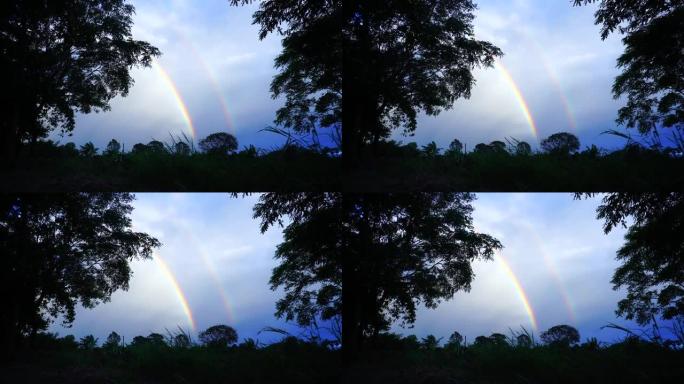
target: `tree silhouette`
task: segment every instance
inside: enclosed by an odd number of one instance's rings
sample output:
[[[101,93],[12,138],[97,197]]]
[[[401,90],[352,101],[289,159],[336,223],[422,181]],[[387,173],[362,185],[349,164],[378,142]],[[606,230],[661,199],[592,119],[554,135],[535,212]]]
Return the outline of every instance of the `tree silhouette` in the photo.
[[[85,350],[92,350],[98,347],[97,346],[98,339],[96,338],[92,335],[88,335],[82,338],[81,338],[78,344],[78,348]]]
[[[338,129],[341,123],[342,79],[342,27],[341,22],[342,0],[263,0],[253,18],[254,24],[260,24],[260,40],[275,31],[282,35],[283,51],[275,58],[275,67],[280,70],[271,83],[271,91],[274,98],[285,95],[285,106],[277,111],[275,120],[276,124],[300,133],[306,133],[316,135],[319,128],[327,128]],[[253,3],[254,0],[230,0],[230,5],[241,5]]]
[[[568,325],[558,325],[552,327],[546,331],[541,333],[540,337],[544,343],[554,346],[569,347],[576,344],[580,342],[580,337],[579,332],[575,328]]]
[[[31,1],[3,2],[0,6],[0,74],[4,90],[0,94],[0,106],[3,118],[0,122],[0,152],[6,160],[13,160],[20,141],[45,136],[56,128],[68,133],[75,127],[75,114],[109,109],[109,101],[117,95],[126,95],[134,81],[128,71],[135,66],[149,66],[153,56],[159,55],[158,49],[145,42],[131,39],[131,29],[134,7],[123,0],[76,0],[64,2]]]
[[[475,81],[471,71],[475,68],[492,66],[495,57],[501,55],[501,51],[491,43],[474,39],[473,27],[474,11],[477,7],[472,0],[400,0],[378,1],[350,0],[345,3],[344,22],[344,33],[345,39],[343,87],[344,103],[343,108],[344,154],[354,158],[362,146],[370,143],[377,144],[380,140],[388,137],[393,130],[402,129],[405,134],[411,134],[416,130],[418,112],[436,115],[445,109],[451,108],[455,101],[462,97],[468,98]]]
[[[223,132],[215,133],[208,136],[199,143],[200,149],[208,153],[226,155],[235,152],[238,147],[237,139],[233,135]]]
[[[210,347],[219,348],[225,348],[236,343],[238,336],[236,331],[232,327],[225,325],[216,325],[207,329],[199,334],[199,338],[202,343]]]
[[[104,152],[105,155],[116,155],[120,153],[121,151],[121,145],[117,140],[113,139],[108,143],[108,144]]]
[[[376,338],[396,320],[408,325],[415,321],[417,306],[421,304],[434,309],[442,299],[451,298],[458,290],[468,290],[474,275],[470,263],[477,258],[489,259],[500,244],[495,238],[473,231],[471,214],[473,195],[456,193],[367,195],[324,193],[285,194],[274,193],[263,195],[255,208],[255,216],[262,219],[262,232],[277,223],[282,225],[285,215],[291,220],[284,231],[284,240],[275,253],[281,263],[274,271],[271,279],[272,289],[283,285],[286,296],[277,303],[278,315],[297,320],[301,325],[307,325],[318,317],[328,319],[341,314],[343,319],[343,345],[346,359],[353,359],[364,338]]]
[[[74,321],[76,304],[91,308],[103,301],[108,301],[115,290],[127,289],[131,273],[129,262],[136,258],[149,258],[153,248],[160,245],[158,241],[147,234],[132,231],[130,218],[132,195],[123,193],[105,193],[97,194],[80,193],[76,194],[1,196],[0,201],[0,270],[0,292],[4,298],[3,310],[0,314],[0,344],[12,348],[21,336],[32,335],[46,328],[53,319],[60,316],[66,325]]]
[[[99,149],[95,147],[93,143],[92,142],[88,142],[86,143],[80,147],[79,154],[84,157],[89,158],[95,157],[97,154]]]
[[[658,317],[672,319],[684,316],[684,234],[684,193],[673,192],[671,193],[612,193],[603,197],[602,204],[597,208],[598,218],[604,220],[604,230],[607,234],[619,225],[626,227],[629,217],[633,220],[625,236],[625,244],[617,251],[617,258],[621,263],[614,273],[612,280],[615,289],[627,288],[627,296],[618,303],[617,315],[636,320],[641,325],[649,324]]]
[[[565,156],[575,153],[579,150],[580,143],[578,138],[572,134],[564,132],[554,134],[543,140],[542,139],[541,146],[542,150],[549,154]]]
[[[121,337],[118,333],[114,332],[111,332],[102,347],[105,349],[115,349],[121,346]]]
[[[450,144],[448,149],[445,152],[445,156],[450,156],[461,155],[463,152],[463,145],[458,139],[454,139]]]
[[[528,156],[532,153],[532,149],[529,143],[522,141],[516,143],[515,151],[516,155],[523,156]]]
[[[618,59],[618,66],[624,71],[616,78],[613,88],[613,93],[616,99],[627,95],[627,105],[619,110],[617,122],[631,128],[637,128],[642,134],[651,133],[657,135],[656,127],[671,127],[675,133],[674,137],[680,149],[684,149],[684,85],[681,80],[684,76],[684,5],[681,1],[663,0],[601,0],[596,16],[596,24],[602,24],[601,35],[603,39],[616,30],[625,35],[623,42],[626,50]],[[597,0],[575,0],[575,5],[579,5],[597,2]]]
[[[450,348],[457,349],[461,347],[463,343],[464,339],[462,335],[458,332],[454,331],[450,336],[446,344],[445,343],[445,348]]]

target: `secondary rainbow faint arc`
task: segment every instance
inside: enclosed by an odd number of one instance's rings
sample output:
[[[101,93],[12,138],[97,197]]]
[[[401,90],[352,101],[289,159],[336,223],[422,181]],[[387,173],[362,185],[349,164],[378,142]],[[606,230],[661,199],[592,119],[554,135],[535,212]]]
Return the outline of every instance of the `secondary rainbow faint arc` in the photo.
[[[177,106],[190,133],[193,139],[196,138],[196,130],[193,121],[189,112],[187,106],[171,76],[169,74],[156,59],[152,59],[152,65],[157,71],[171,92],[176,102]]]
[[[524,228],[532,238],[532,241],[541,253],[545,264],[553,279],[561,295],[571,321],[576,323],[576,317],[574,309],[567,290],[560,277],[560,275],[543,242],[540,236],[528,222],[524,221],[518,221],[519,226]]]
[[[220,90],[219,83],[213,71],[202,57],[195,45],[185,35],[179,28],[175,28],[176,33],[180,38],[181,41],[191,50],[193,55],[203,70],[209,80],[213,90],[219,101],[227,128],[233,134],[235,134],[234,124],[227,105],[227,102],[223,94]]]
[[[519,297],[530,320],[535,331],[539,330],[536,316],[534,311],[531,305],[527,294],[519,280],[507,261],[504,257],[502,253],[498,252],[496,253],[504,271],[512,282]]]
[[[196,329],[196,323],[192,312],[188,302],[187,298],[180,285],[176,277],[171,270],[168,265],[158,253],[154,251],[153,257],[160,267],[163,272],[171,283],[178,299],[185,314],[190,324],[193,331],[197,330]]]
[[[496,68],[499,69],[502,76],[509,86],[513,92],[516,99],[520,107],[527,122],[531,129],[533,134],[538,141],[539,139],[539,135],[536,123],[533,117],[528,104],[521,91],[518,85],[515,81],[509,70],[505,66],[502,61],[497,59],[495,63]]]

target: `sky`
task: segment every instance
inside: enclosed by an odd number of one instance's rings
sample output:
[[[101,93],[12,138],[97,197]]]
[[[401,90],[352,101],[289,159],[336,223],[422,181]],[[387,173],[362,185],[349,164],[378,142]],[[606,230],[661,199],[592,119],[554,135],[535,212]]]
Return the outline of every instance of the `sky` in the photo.
[[[147,41],[160,48],[163,54],[151,68],[133,70],[134,86],[127,97],[112,100],[112,111],[78,116],[73,137],[52,136],[59,141],[81,144],[90,141],[102,149],[113,137],[130,149],[133,144],[153,140],[170,141],[170,135],[194,136],[196,142],[214,132],[227,131],[236,135],[241,147],[250,144],[267,149],[280,145],[284,139],[274,134],[259,131],[273,123],[275,112],[284,100],[273,100],[268,89],[275,72],[273,60],[280,50],[280,36],[271,35],[261,42],[258,38],[258,26],[253,26],[251,16],[258,6],[229,7],[227,0],[131,0],[137,12],[134,18],[133,38]],[[624,144],[621,140],[599,133],[616,127],[614,121],[622,101],[612,99],[611,90],[613,79],[618,72],[615,63],[623,47],[618,35],[602,41],[593,17],[596,6],[572,7],[571,0],[478,0],[475,23],[476,38],[491,41],[506,53],[495,68],[475,71],[477,82],[470,99],[457,101],[453,109],[435,117],[421,116],[415,137],[403,137],[398,131],[393,138],[404,142],[413,141],[424,144],[434,140],[443,149],[456,137],[472,149],[477,143],[512,138],[528,141],[535,147],[541,139],[559,131],[571,132],[580,138],[583,146],[595,144],[608,148],[618,148]]]
[[[92,334],[103,340],[113,330],[130,340],[135,336],[175,329],[179,326],[194,333],[216,324],[228,324],[237,329],[240,340],[249,337],[265,342],[277,340],[281,336],[257,332],[267,326],[286,328],[295,335],[301,332],[296,327],[274,317],[275,303],[283,294],[281,290],[271,291],[268,284],[271,271],[278,263],[273,257],[276,247],[282,240],[281,228],[274,228],[261,235],[258,220],[252,219],[252,208],[258,197],[231,198],[229,194],[137,194],[132,215],[134,229],[156,236],[164,244],[155,252],[155,260],[135,261],[129,291],[116,291],[111,300],[92,309],[79,308],[73,327],[64,329],[58,321],[50,331],[81,336]],[[477,336],[496,332],[508,334],[510,328],[526,327],[536,335],[554,325],[569,324],[579,329],[583,339],[593,336],[610,343],[622,335],[599,328],[611,322],[627,325],[631,323],[615,317],[614,310],[625,292],[613,291],[610,280],[617,263],[615,253],[623,241],[624,230],[619,228],[608,235],[603,234],[602,223],[595,218],[598,199],[575,201],[571,194],[479,194],[475,203],[474,222],[477,230],[493,235],[503,243],[504,249],[491,261],[479,261],[474,264],[476,277],[469,293],[461,292],[435,309],[420,308],[414,328],[403,328],[397,323],[391,331],[423,337],[429,334],[447,338],[455,329],[472,341]]]

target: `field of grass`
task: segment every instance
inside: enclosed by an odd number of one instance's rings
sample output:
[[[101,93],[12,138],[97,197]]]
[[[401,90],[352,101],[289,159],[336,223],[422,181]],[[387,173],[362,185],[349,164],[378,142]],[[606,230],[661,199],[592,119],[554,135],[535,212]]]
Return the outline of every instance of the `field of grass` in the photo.
[[[629,339],[623,342],[607,346],[590,343],[568,348],[547,346],[519,347],[508,345],[476,345],[455,349],[442,348],[428,349],[368,351],[363,353],[359,362],[346,372],[346,383],[387,383],[398,384],[421,383],[439,384],[456,383],[514,383],[518,384],[567,383],[595,384],[602,383],[681,383],[684,379],[684,351],[669,349],[653,343]]]
[[[606,155],[585,152],[567,156],[556,156],[542,153],[526,155],[518,155],[506,153],[471,153],[455,156],[391,156],[368,158],[361,161],[362,166],[350,173],[345,182],[347,189],[354,191],[438,191],[453,190],[478,192],[511,191],[615,191],[628,190],[633,191],[678,190],[684,188],[684,158],[677,158],[653,152],[641,151],[617,151]]]
[[[244,152],[228,156],[218,156],[202,153],[179,155],[160,152],[127,153],[113,156],[99,155],[87,157],[81,156],[63,156],[51,154],[23,154],[14,167],[0,171],[3,192],[64,191],[277,191],[285,190],[302,191],[336,190],[340,187],[341,159],[310,151],[302,150],[282,150],[259,155]]]
[[[32,384],[42,383],[97,384],[103,383],[168,384],[201,383],[323,383],[336,382],[340,376],[341,368],[338,351],[331,350],[322,346],[290,339],[261,348],[245,345],[221,349],[196,346],[177,348],[161,345],[141,345],[110,349],[105,348],[85,349],[60,347],[26,351],[15,355],[15,359],[5,366],[0,366],[0,382]]]

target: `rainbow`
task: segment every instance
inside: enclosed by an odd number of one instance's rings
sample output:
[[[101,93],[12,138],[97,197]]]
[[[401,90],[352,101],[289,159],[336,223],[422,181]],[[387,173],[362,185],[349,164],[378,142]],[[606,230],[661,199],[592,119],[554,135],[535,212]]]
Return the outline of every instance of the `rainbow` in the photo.
[[[194,317],[187,300],[186,296],[180,286],[175,276],[172,272],[168,265],[162,258],[158,253],[154,252],[153,257],[160,267],[163,272],[167,277],[171,283],[183,310],[183,311],[187,318],[193,331],[196,331],[196,323]]]
[[[539,235],[529,223],[525,221],[518,221],[519,226],[524,228],[531,237],[534,244],[541,253],[546,267],[550,273],[554,281],[556,286],[560,293],[568,314],[572,322],[576,324],[576,315],[567,290],[564,285],[557,269],[544,244],[544,243]]]
[[[193,139],[196,138],[196,130],[192,120],[186,104],[183,99],[176,85],[171,77],[165,69],[161,65],[156,59],[153,58],[152,65],[157,71],[170,90],[175,99],[176,103],[185,123],[189,130],[189,132]]]
[[[209,80],[213,91],[219,101],[224,119],[229,132],[235,135],[235,128],[228,108],[226,99],[220,89],[219,83],[213,71],[202,57],[198,50],[191,40],[186,37],[179,28],[175,27],[174,29],[177,35],[183,43],[191,52],[193,56],[201,67]]]
[[[510,71],[506,68],[501,60],[497,59],[495,63],[495,67],[499,70],[504,79],[507,83],[513,92],[516,99],[522,111],[527,122],[531,129],[533,134],[538,141],[539,139],[539,135],[538,131],[537,126],[530,111],[530,108],[519,87],[510,73]]]
[[[506,274],[509,278],[513,284],[517,293],[523,304],[525,310],[535,331],[538,331],[538,324],[537,319],[531,305],[528,297],[519,280],[515,274],[507,261],[501,253],[497,252],[498,259]]]

